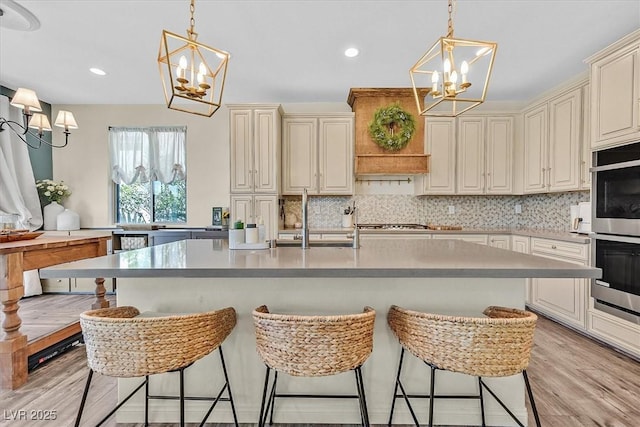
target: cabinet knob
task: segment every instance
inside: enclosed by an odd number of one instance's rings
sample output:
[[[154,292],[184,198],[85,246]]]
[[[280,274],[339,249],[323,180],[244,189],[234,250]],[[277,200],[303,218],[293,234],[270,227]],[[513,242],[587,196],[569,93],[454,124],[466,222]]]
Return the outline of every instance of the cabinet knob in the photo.
[[[556,248],[557,250],[557,246],[556,245],[552,245],[551,248],[555,250]]]

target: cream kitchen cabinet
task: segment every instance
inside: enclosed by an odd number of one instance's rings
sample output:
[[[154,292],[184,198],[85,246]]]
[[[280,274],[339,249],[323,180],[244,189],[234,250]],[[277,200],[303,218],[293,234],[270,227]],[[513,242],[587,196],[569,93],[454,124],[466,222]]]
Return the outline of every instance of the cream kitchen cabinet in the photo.
[[[511,250],[517,252],[526,254],[530,254],[530,238],[527,236],[511,235]],[[526,283],[525,300],[526,304],[530,304],[531,300],[531,279],[525,279]]]
[[[416,179],[414,192],[419,195],[455,194],[456,189],[455,185],[456,145],[455,119],[451,118],[432,118],[430,117],[425,120],[425,153],[429,154],[429,173],[420,176]]]
[[[494,247],[509,250],[511,247],[511,235],[488,235],[488,245]]]
[[[580,168],[582,160],[582,155],[580,143],[582,128],[582,87],[577,87],[532,108],[524,113],[524,193],[533,193],[577,190],[581,188],[580,176]]]
[[[402,232],[380,233],[370,234],[365,231],[361,231],[360,238],[361,241],[365,240],[380,239],[404,239],[402,240],[410,239],[414,240],[415,239],[430,239],[433,237],[431,235],[424,233],[406,233]]]
[[[280,153],[281,111],[279,105],[229,105],[230,157],[231,161],[230,166],[231,177],[230,181],[231,193],[253,193],[276,194],[280,192]]]
[[[352,112],[328,115],[288,114],[283,117],[282,193],[286,195],[300,195],[305,187],[311,195],[353,195],[354,181],[354,116]]]
[[[583,106],[582,123],[581,161],[580,168],[580,188],[584,190],[591,190],[591,174],[590,170],[592,163],[592,155],[590,139],[591,135],[590,122],[591,124],[590,101],[590,89],[591,85],[587,84],[582,91],[582,102]]]
[[[563,323],[584,331],[586,327],[586,321],[585,317],[588,280],[571,278],[532,278],[531,283],[531,307]],[[531,254],[561,261],[584,265],[589,265],[589,244],[582,244],[531,237]]]
[[[586,62],[590,64],[591,94],[591,148],[596,149],[640,140],[640,29],[632,33],[587,59]]]
[[[514,119],[510,117],[481,117],[466,116],[458,118],[457,147],[457,194],[511,194],[513,190],[513,178],[512,174],[513,156],[513,139]]]
[[[231,200],[230,223],[231,224],[239,219],[244,223],[253,222],[258,223],[261,217],[265,225],[266,239],[275,239],[278,233],[278,196],[272,195],[244,195],[232,194],[230,200]]]
[[[445,233],[443,234],[433,234],[432,237],[434,239],[448,239],[461,240],[467,242],[480,244],[484,245],[488,245],[488,235],[484,234],[453,234]]]

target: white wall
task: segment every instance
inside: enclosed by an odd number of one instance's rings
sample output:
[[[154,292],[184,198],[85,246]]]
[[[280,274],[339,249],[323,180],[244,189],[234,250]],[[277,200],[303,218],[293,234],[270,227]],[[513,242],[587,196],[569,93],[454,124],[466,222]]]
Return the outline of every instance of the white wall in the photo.
[[[113,200],[113,184],[110,179],[108,143],[108,126],[148,126],[183,125],[187,127],[187,226],[204,226],[211,223],[211,207],[216,206],[228,206],[230,181],[228,110],[223,106],[210,118],[195,115],[172,110],[163,105],[55,105],[52,117],[56,117],[59,109],[72,111],[80,128],[71,132],[69,146],[53,151],[53,179],[66,181],[73,193],[63,204],[68,208],[80,214],[82,228],[110,227],[114,225]],[[53,133],[54,144],[62,143],[64,135],[57,131]]]

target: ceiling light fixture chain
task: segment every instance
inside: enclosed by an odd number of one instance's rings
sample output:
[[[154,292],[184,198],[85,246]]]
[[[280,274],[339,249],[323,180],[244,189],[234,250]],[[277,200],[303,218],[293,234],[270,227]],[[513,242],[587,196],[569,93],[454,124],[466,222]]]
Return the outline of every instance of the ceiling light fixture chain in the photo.
[[[449,0],[448,3],[448,29],[447,36],[448,38],[452,38],[454,33],[453,22],[452,16],[453,10],[453,0]]]
[[[195,0],[191,0],[190,5],[190,29],[186,30],[189,35],[189,39],[194,41],[196,40],[198,35],[195,31],[195,20],[194,16],[195,8]]]

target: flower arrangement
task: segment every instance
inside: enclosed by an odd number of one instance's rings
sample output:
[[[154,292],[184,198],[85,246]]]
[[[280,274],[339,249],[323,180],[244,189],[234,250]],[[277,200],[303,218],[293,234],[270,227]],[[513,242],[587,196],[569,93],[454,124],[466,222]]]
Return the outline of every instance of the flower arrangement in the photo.
[[[68,186],[62,181],[58,182],[47,179],[36,181],[36,187],[40,196],[44,198],[50,202],[60,202],[64,198],[69,196],[71,192]]]

